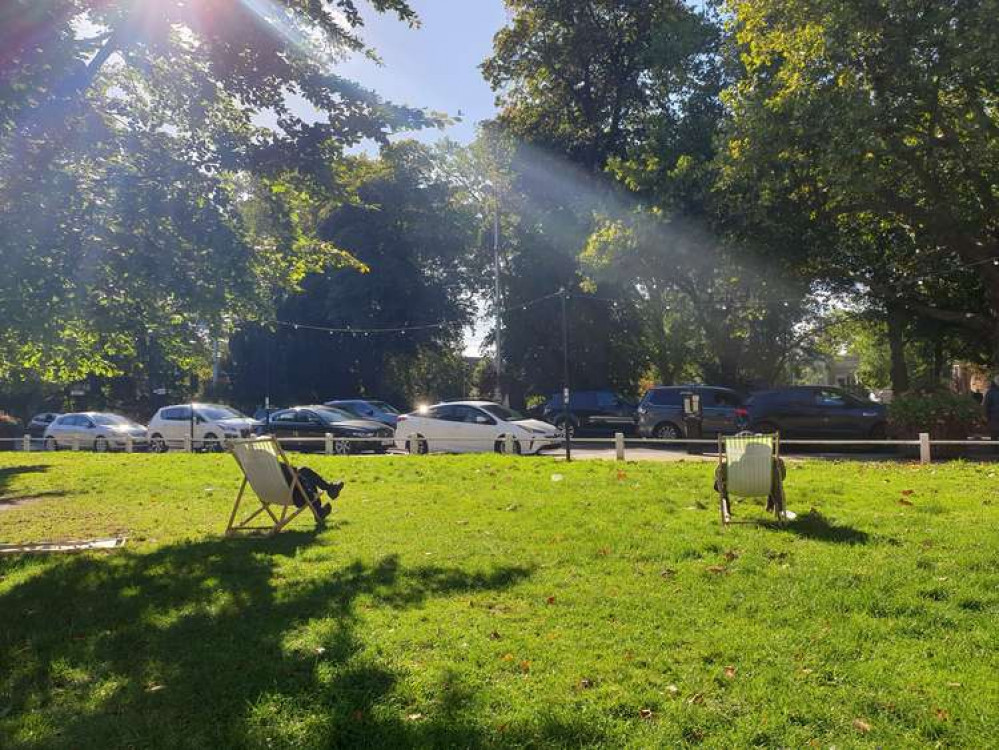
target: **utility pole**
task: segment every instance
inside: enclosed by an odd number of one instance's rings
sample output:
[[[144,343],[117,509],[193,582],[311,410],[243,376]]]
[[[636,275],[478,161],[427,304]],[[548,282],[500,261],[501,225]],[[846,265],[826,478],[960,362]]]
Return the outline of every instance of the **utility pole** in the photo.
[[[565,453],[565,458],[567,462],[571,461],[571,443],[570,396],[568,342],[567,300],[569,296],[567,291],[563,287],[561,299],[563,354],[563,429]]]
[[[502,383],[503,367],[502,332],[502,304],[500,270],[500,217],[499,190],[494,185],[494,223],[493,227],[494,271],[495,340],[496,398],[498,402],[505,403]]]

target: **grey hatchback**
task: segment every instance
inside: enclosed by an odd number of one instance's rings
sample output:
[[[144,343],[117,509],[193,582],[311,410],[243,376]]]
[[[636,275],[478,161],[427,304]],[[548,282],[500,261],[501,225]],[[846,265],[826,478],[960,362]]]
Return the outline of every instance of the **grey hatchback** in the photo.
[[[747,428],[749,415],[743,405],[743,399],[736,391],[726,388],[701,385],[682,386],[658,386],[648,390],[640,403],[637,412],[638,430],[641,437],[663,439],[677,439],[685,436],[682,398],[683,393],[692,391],[700,395],[703,415],[703,436],[710,437],[720,434],[734,434]]]

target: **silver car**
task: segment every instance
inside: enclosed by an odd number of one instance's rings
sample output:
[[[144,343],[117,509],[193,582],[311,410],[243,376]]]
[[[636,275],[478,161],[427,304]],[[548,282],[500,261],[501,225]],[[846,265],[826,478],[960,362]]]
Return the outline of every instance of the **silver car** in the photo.
[[[147,433],[145,427],[119,415],[96,412],[67,413],[56,418],[45,430],[44,443],[46,450],[56,450],[77,446],[82,449],[89,449],[99,452],[125,449],[130,438],[134,448],[142,448],[146,446]]]

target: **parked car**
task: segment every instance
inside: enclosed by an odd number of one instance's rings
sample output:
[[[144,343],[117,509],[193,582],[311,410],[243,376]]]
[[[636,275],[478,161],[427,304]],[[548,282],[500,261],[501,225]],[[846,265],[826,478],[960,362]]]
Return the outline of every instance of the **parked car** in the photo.
[[[135,450],[146,448],[147,429],[125,417],[108,413],[94,412],[66,413],[56,417],[47,427],[44,433],[44,445],[47,450],[55,450],[71,447],[75,444],[82,449],[91,449],[97,452],[106,452],[112,450],[124,450],[130,437]]]
[[[258,434],[272,434],[281,440],[282,446],[303,450],[323,450],[325,446],[324,436],[331,433],[334,437],[333,447],[336,454],[343,455],[366,451],[383,453],[394,445],[394,432],[392,428],[378,422],[358,419],[346,411],[325,406],[312,405],[293,407],[272,413],[269,420],[257,427]],[[353,442],[348,438],[364,438],[372,440],[363,442]]]
[[[412,453],[445,452],[507,452],[506,437],[513,436],[513,452],[527,454],[561,444],[560,434],[555,426],[539,420],[529,419],[518,413],[501,405],[485,401],[459,401],[438,404],[416,412],[400,416],[395,435],[397,446]]]
[[[702,432],[705,437],[712,437],[721,434],[734,434],[748,428],[748,413],[741,396],[734,390],[720,387],[700,385],[660,386],[649,389],[644,395],[637,409],[638,431],[643,438],[678,439],[685,435],[683,396],[684,392],[694,392],[700,395],[702,414]]]
[[[747,401],[751,429],[758,432],[775,433],[788,437],[883,439],[886,435],[887,411],[885,405],[858,398],[838,388],[823,386],[801,386],[755,393]]]
[[[367,399],[331,400],[324,405],[345,411],[360,419],[375,421],[389,426],[394,429],[401,413],[398,409],[384,401]]]
[[[578,430],[597,429],[628,432],[634,430],[636,415],[636,403],[610,390],[571,391],[569,402],[568,426],[570,436]],[[564,402],[563,395],[560,393],[551,395],[542,408],[541,419],[545,422],[553,424],[562,431],[566,420],[563,406]]]
[[[165,452],[168,448],[182,446],[186,438],[190,438],[194,450],[221,450],[227,440],[250,437],[259,423],[228,406],[213,404],[195,404],[165,406],[158,410],[149,423],[148,429],[150,449],[156,452]]]
[[[34,415],[27,424],[27,432],[32,439],[43,439],[44,437],[46,428],[61,414],[58,413],[47,412]]]

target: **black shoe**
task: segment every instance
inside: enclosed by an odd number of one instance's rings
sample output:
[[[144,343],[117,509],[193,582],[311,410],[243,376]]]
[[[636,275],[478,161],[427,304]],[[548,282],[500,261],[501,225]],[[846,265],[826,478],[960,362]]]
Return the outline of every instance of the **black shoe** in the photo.
[[[329,504],[324,504],[317,512],[317,516],[320,521],[324,520],[331,514],[332,510],[332,506]]]
[[[337,499],[344,487],[345,483],[341,481],[333,483],[327,485],[326,492],[331,501]]]

